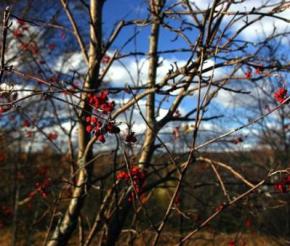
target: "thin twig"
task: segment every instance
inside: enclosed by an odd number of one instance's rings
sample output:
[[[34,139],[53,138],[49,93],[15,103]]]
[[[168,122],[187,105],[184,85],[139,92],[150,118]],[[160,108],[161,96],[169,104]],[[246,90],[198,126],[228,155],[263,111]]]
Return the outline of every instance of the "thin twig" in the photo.
[[[76,23],[75,18],[74,18],[72,13],[68,6],[68,1],[64,0],[61,0],[61,2],[66,13],[70,21],[73,28],[73,33],[75,36],[82,52],[82,54],[86,63],[89,64],[89,58],[86,49],[85,44],[80,33]]]

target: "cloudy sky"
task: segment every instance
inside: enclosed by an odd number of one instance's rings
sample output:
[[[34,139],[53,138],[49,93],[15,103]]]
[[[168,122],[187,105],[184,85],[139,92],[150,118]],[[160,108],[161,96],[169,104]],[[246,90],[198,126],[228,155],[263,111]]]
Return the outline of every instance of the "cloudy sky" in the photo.
[[[263,83],[261,87],[257,87],[248,80],[239,80],[233,81],[228,85],[230,88],[239,89],[251,92],[251,94],[241,96],[222,89],[214,99],[213,103],[206,114],[208,116],[223,114],[224,118],[217,121],[209,122],[205,122],[202,126],[203,129],[214,131],[218,133],[230,128],[246,122],[250,117],[254,117],[257,112],[249,111],[244,109],[255,104],[254,96],[259,95],[268,86]],[[118,61],[114,62],[110,70],[105,78],[109,86],[118,86],[144,84],[147,78],[147,72],[148,62],[145,56],[139,56],[136,63],[136,57],[128,57]],[[137,18],[143,18],[147,16],[146,1],[142,0],[134,0],[134,5],[131,0],[120,0],[118,1],[106,1],[104,12],[104,19],[103,24],[105,37],[109,36],[114,26],[121,20],[131,20]],[[66,35],[66,40],[59,39],[61,32],[56,32],[49,42],[58,44],[59,51],[56,50],[54,54],[47,56],[47,62],[54,71],[70,74],[72,70],[76,70],[81,73],[85,73],[86,69],[86,65],[79,51],[70,52],[68,56],[63,56],[61,48],[73,45],[73,36]],[[279,33],[289,31],[289,24],[282,20],[277,18],[264,17],[263,19],[247,27],[240,34],[238,38],[244,40],[255,42],[261,41],[274,32]],[[123,45],[131,37],[138,31],[135,42],[131,42],[122,49],[121,54],[125,54],[137,50],[145,53],[148,49],[148,39],[150,31],[150,27],[127,27],[120,34],[111,50],[107,53],[110,55],[119,47]],[[159,81],[168,71],[175,62],[179,67],[185,64],[189,55],[188,53],[175,53],[173,54],[164,54],[159,57],[160,65],[158,69],[157,81]],[[235,4],[230,8],[229,12],[244,12],[257,9],[261,12],[266,12],[276,7],[276,3],[281,2],[274,0],[269,1],[259,0],[248,0],[239,4]],[[159,43],[161,50],[165,50],[175,48],[184,48],[184,41],[180,38],[174,39],[175,36],[165,30],[162,30]],[[87,39],[87,25],[88,19],[77,9],[72,9],[77,21],[84,39]],[[146,126],[136,107],[133,111],[134,117],[134,121],[133,130],[139,134],[143,133]],[[184,114],[193,108],[196,103],[196,98],[194,94],[185,99],[178,110]],[[232,72],[232,68],[220,68],[209,72],[204,76],[213,76],[217,80],[225,77]],[[199,0],[194,1],[193,8],[204,10],[211,6],[212,1],[208,0]],[[160,117],[166,113],[168,107],[177,93],[172,93],[171,97],[164,103],[160,111]],[[285,52],[289,47],[289,38],[283,38],[281,41],[281,48],[279,52]],[[66,16],[64,14],[59,17],[58,21],[69,28],[71,28]],[[241,19],[232,26],[232,32],[238,30],[244,23],[245,19]],[[210,59],[205,62],[204,67],[209,67],[220,61],[220,58]],[[176,122],[168,125],[164,131],[171,132],[177,126],[183,124]],[[290,8],[276,15],[279,17],[286,18],[290,15]],[[121,95],[114,100],[121,104],[129,98],[125,95]],[[236,71],[235,75],[237,78],[243,77],[246,72],[244,68]],[[42,15],[44,19],[49,19],[54,13],[52,8],[48,9],[46,16]],[[234,120],[238,113],[245,116],[243,122],[237,122]],[[226,16],[222,25],[225,26],[230,20],[232,16]],[[56,131],[61,134],[60,129],[49,128],[48,125],[46,132]],[[273,79],[273,83],[278,87],[280,82],[280,77],[277,80]],[[142,100],[140,106],[144,114],[145,103]],[[41,29],[33,26],[33,31],[41,33]],[[63,126],[68,129],[70,124],[64,121]],[[126,119],[124,115],[117,119],[122,122]],[[267,2],[268,8],[258,9]],[[249,22],[258,16],[250,16],[248,20]],[[184,17],[187,22],[193,21],[188,17]],[[15,58],[14,65],[21,64]],[[47,40],[41,38],[40,42],[47,43]],[[11,54],[15,53],[12,42]],[[194,38],[196,33],[187,33]],[[249,47],[248,51],[250,54],[253,48]],[[125,130],[126,126],[121,124],[121,128]],[[172,0],[167,2],[177,2]],[[162,99],[157,96],[157,100]]]

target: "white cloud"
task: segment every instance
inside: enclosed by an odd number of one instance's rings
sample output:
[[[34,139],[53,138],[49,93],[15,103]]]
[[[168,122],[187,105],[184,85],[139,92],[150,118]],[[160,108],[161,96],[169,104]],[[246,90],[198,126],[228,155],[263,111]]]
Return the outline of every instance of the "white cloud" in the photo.
[[[190,1],[192,4],[193,8],[197,7],[198,8],[201,10],[205,10],[212,6],[213,1],[211,0],[196,0],[198,1],[194,0],[196,1]]]
[[[263,16],[263,18],[246,27],[240,34],[240,37],[247,41],[257,41],[266,37],[274,33],[281,33],[289,30],[289,23],[280,19],[267,16]],[[248,12],[252,10],[262,13],[266,13],[271,11],[279,5],[283,1],[279,0],[247,0],[239,2],[236,3],[232,3],[228,11],[232,13],[243,12]],[[195,11],[199,8],[201,10],[205,10],[212,6],[214,0],[192,0],[192,7]],[[235,31],[239,30],[244,25],[246,21],[250,22],[261,15],[254,15],[250,14],[236,22],[232,26],[232,30]],[[274,14],[278,17],[281,17],[289,20],[290,8],[288,7],[281,12]],[[224,17],[224,24],[228,23],[232,19],[233,15],[229,15]],[[216,9],[217,10],[221,9],[223,5],[219,5]],[[287,45],[287,40],[283,38],[283,43]],[[192,17],[188,17],[189,20],[192,21]],[[236,18],[240,17],[240,14]]]
[[[63,56],[59,57],[57,61],[55,63],[54,68],[56,71],[60,71],[63,73],[70,73],[70,71],[75,70],[79,72],[80,73],[85,73],[87,69],[87,66],[83,59],[81,52],[77,52],[70,54],[66,54]]]
[[[241,32],[241,36],[247,41],[256,41],[260,39],[265,38],[270,35],[274,33],[281,33],[289,30],[289,23],[286,22],[277,18],[270,17],[265,15],[262,19],[248,26]],[[250,0],[240,3],[232,5],[229,11],[240,12],[245,11],[250,11],[256,9],[256,12],[265,13],[272,11],[281,1],[279,0],[273,0],[269,1],[263,0]],[[246,20],[249,22],[261,16],[259,15],[250,15],[245,18],[243,18],[233,26],[234,30],[238,30],[242,26],[244,25]],[[286,19],[289,18],[290,10],[289,8],[280,13],[274,14],[278,17],[281,17]]]
[[[148,59],[143,58],[139,60],[138,66],[135,59],[131,58],[127,58],[122,60],[122,66],[118,61],[114,62],[104,79],[111,82],[117,86],[121,86],[125,84],[131,84],[137,85],[137,81],[141,85],[145,83],[147,79],[148,63]],[[160,65],[157,70],[157,82],[165,75],[167,74],[170,69],[172,69],[171,65],[174,65],[175,62],[178,67],[180,67],[186,64],[186,61],[175,58],[168,59],[163,57],[159,58]]]
[[[215,123],[213,122],[202,122],[200,128],[200,130],[213,131],[220,131],[221,129],[222,128]]]

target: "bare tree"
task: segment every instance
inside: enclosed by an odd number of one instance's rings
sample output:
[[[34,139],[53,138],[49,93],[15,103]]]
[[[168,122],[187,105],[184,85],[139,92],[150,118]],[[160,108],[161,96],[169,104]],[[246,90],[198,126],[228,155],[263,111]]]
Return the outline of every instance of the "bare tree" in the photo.
[[[15,134],[16,130],[22,135],[18,138],[26,143],[23,137],[42,136],[41,141],[46,141],[61,155],[67,156],[65,178],[56,177],[38,182],[35,189],[28,196],[20,193],[18,181],[14,181],[14,242],[16,246],[17,211],[39,194],[48,201],[43,218],[48,214],[45,245],[67,245],[75,236],[78,228],[78,245],[91,245],[97,241],[100,245],[113,245],[129,231],[128,244],[133,243],[145,227],[155,236],[147,239],[150,244],[158,245],[168,222],[177,216],[180,220],[179,245],[185,242],[229,208],[250,198],[254,194],[264,196],[262,190],[275,175],[289,176],[287,165],[268,168],[256,179],[253,173],[245,173],[235,165],[208,156],[201,151],[207,147],[217,150],[223,141],[229,143],[228,148],[243,141],[236,134],[250,127],[262,124],[278,114],[281,125],[281,132],[271,131],[264,132],[265,140],[279,146],[282,139],[284,154],[289,152],[289,135],[285,126],[289,126],[287,83],[269,88],[263,83],[279,74],[287,75],[290,61],[274,57],[265,51],[276,40],[288,40],[289,32],[275,28],[261,36],[260,40],[247,39],[243,34],[266,19],[289,24],[284,12],[290,7],[288,1],[263,1],[252,6],[250,1],[232,1],[212,0],[206,5],[187,0],[182,1],[150,0],[140,2],[146,11],[140,18],[124,18],[113,24],[109,23],[112,30],[108,31],[105,27],[104,9],[110,1],[94,0],[77,2],[61,0],[43,4],[38,10],[55,9],[52,16],[32,16],[37,1],[28,1],[26,11],[21,12],[17,3],[3,11],[1,55],[1,116],[4,123],[9,121],[9,116],[17,117],[13,127],[3,125],[4,129]],[[241,107],[248,107],[243,98],[259,97],[259,110],[246,119],[242,113],[238,115],[239,124],[231,120],[232,114],[225,111],[223,95],[230,95],[240,100]],[[190,211],[195,209],[197,197],[199,186],[207,192],[206,199],[213,193],[213,202],[206,205],[201,202],[206,218],[196,218]],[[169,198],[157,217],[150,210],[157,198],[154,194],[162,185]],[[171,131],[176,139],[186,132],[187,144],[184,151],[173,151]],[[129,80],[117,85],[108,83],[110,76],[118,68],[123,70]],[[146,50],[139,48],[140,37],[149,29],[150,33]],[[105,141],[109,142],[110,159],[107,166],[102,162]],[[265,111],[261,102],[267,98],[275,101]],[[146,130],[135,133],[137,119],[142,123]],[[54,194],[47,200],[48,187],[54,187]],[[71,192],[68,202],[62,200],[67,189]],[[289,183],[284,178],[281,184],[287,192]],[[125,62],[129,59],[133,62],[136,71]],[[92,211],[85,210],[90,203],[94,203]],[[218,127],[218,122],[227,119],[223,127]],[[18,173],[19,165],[15,164],[13,172]],[[205,131],[207,123],[211,128],[212,132]],[[289,161],[289,155],[285,155],[283,162]],[[253,88],[262,93],[253,95]],[[55,165],[60,167],[64,163],[60,160]],[[184,230],[184,221],[191,226]],[[29,142],[35,148],[35,138]],[[200,168],[205,168],[204,174],[200,174]],[[20,151],[28,152],[26,146]],[[217,208],[210,214],[213,205]],[[242,86],[247,81],[249,86]]]

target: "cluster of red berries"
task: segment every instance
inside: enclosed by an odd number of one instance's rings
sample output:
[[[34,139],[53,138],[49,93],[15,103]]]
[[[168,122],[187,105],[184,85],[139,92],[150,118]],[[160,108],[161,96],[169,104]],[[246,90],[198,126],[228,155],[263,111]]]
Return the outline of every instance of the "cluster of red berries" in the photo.
[[[14,29],[12,33],[15,38],[22,38],[24,36],[23,32],[28,30],[28,26],[25,24],[27,24],[24,20],[20,19],[17,20],[18,27],[15,29]]]
[[[23,127],[27,128],[31,126],[31,122],[27,119],[26,118],[23,122]]]
[[[248,69],[244,74],[246,79],[251,79],[253,76],[252,70],[253,69],[249,68]],[[255,72],[256,75],[259,75],[263,73],[262,67],[256,67]]]
[[[34,126],[35,124],[35,120],[29,121],[31,120],[25,119],[22,124],[23,127],[25,128],[29,128]],[[26,137],[31,138],[33,135],[33,131],[32,131],[28,129],[26,130],[25,131]]]
[[[49,140],[52,141],[56,140],[58,137],[58,136],[57,132],[51,132],[47,135]]]
[[[125,171],[119,171],[116,176],[116,179],[119,180],[123,180],[127,182],[129,184],[132,178],[132,180],[135,192],[140,193],[145,179],[145,174],[143,170],[136,166],[135,166],[131,168],[129,173]]]
[[[289,191],[290,191],[290,175],[287,176],[282,179],[283,180],[279,182],[274,185],[274,189],[279,192],[286,193]]]
[[[251,71],[247,71],[246,73],[245,71],[245,78],[247,79],[251,79],[252,77],[252,72]]]
[[[104,136],[107,132],[109,133],[116,134],[120,132],[119,126],[118,128],[113,121],[108,122],[107,124],[103,124],[97,117],[93,116],[87,116],[86,118],[86,122],[89,124],[86,127],[86,131],[89,133],[94,132],[95,136],[96,136],[97,140],[103,143],[105,142],[105,136]]]
[[[28,51],[32,53],[33,55],[37,55],[39,52],[39,48],[36,42],[32,41],[30,41],[26,43],[24,42],[22,43],[20,47],[23,51]]]
[[[11,108],[11,106],[9,105],[5,106],[0,106],[0,116],[3,112],[4,113],[10,110]]]
[[[102,112],[103,114],[107,114],[111,113],[114,109],[115,105],[114,101],[108,101],[108,96],[109,92],[108,90],[104,90],[100,92],[97,95],[89,94],[88,97],[89,104],[95,109],[93,110],[98,110]]]
[[[25,35],[25,31],[28,31],[29,28],[24,20],[20,19],[18,19],[17,22],[18,23],[18,27],[12,31],[13,36],[17,39],[20,39],[24,37]],[[34,41],[30,40],[27,42],[23,42],[25,41],[21,40],[20,49],[24,51],[28,51],[35,55],[39,54],[39,49],[38,44]]]
[[[280,87],[275,91],[274,96],[275,100],[280,103],[285,103],[284,101],[286,100],[287,96],[287,89],[284,87]],[[253,75],[252,76],[252,71],[249,67],[248,69],[244,74],[246,79],[251,79]],[[259,67],[258,66],[255,70],[255,74],[259,75],[263,73],[263,70]],[[268,74],[269,76],[269,73],[265,73],[266,75]]]
[[[274,94],[274,98],[280,103],[284,103],[284,102],[287,97],[287,89],[283,87],[281,87],[277,89]]]
[[[97,136],[98,141],[103,142],[105,142],[105,138],[104,137],[101,133],[102,122],[97,119],[97,117],[93,116],[87,116],[86,119],[86,121],[88,125],[86,127],[86,131],[89,133],[93,131],[95,131],[95,135]]]
[[[42,198],[46,198],[48,195],[48,189],[51,185],[51,179],[46,177],[41,183],[39,182],[35,183],[35,190],[31,192],[30,192],[28,196],[33,199],[38,192],[40,194]]]
[[[21,30],[17,28],[18,29],[13,30],[13,35],[15,38],[19,38],[23,37],[23,34]]]
[[[110,133],[115,134],[119,133],[120,131],[119,127],[116,126],[114,121],[110,121],[106,123],[105,123],[99,119],[95,116],[87,116],[85,120],[86,120],[87,123],[86,130],[88,133],[94,132],[95,137],[96,136],[97,140],[103,143],[106,141],[105,136],[106,133]],[[115,104],[114,101],[109,101],[108,97],[109,91],[105,90],[100,92],[96,95],[90,94],[88,96],[88,100],[89,104],[93,107],[94,112],[97,114],[101,112],[103,114],[110,114],[114,109]]]

